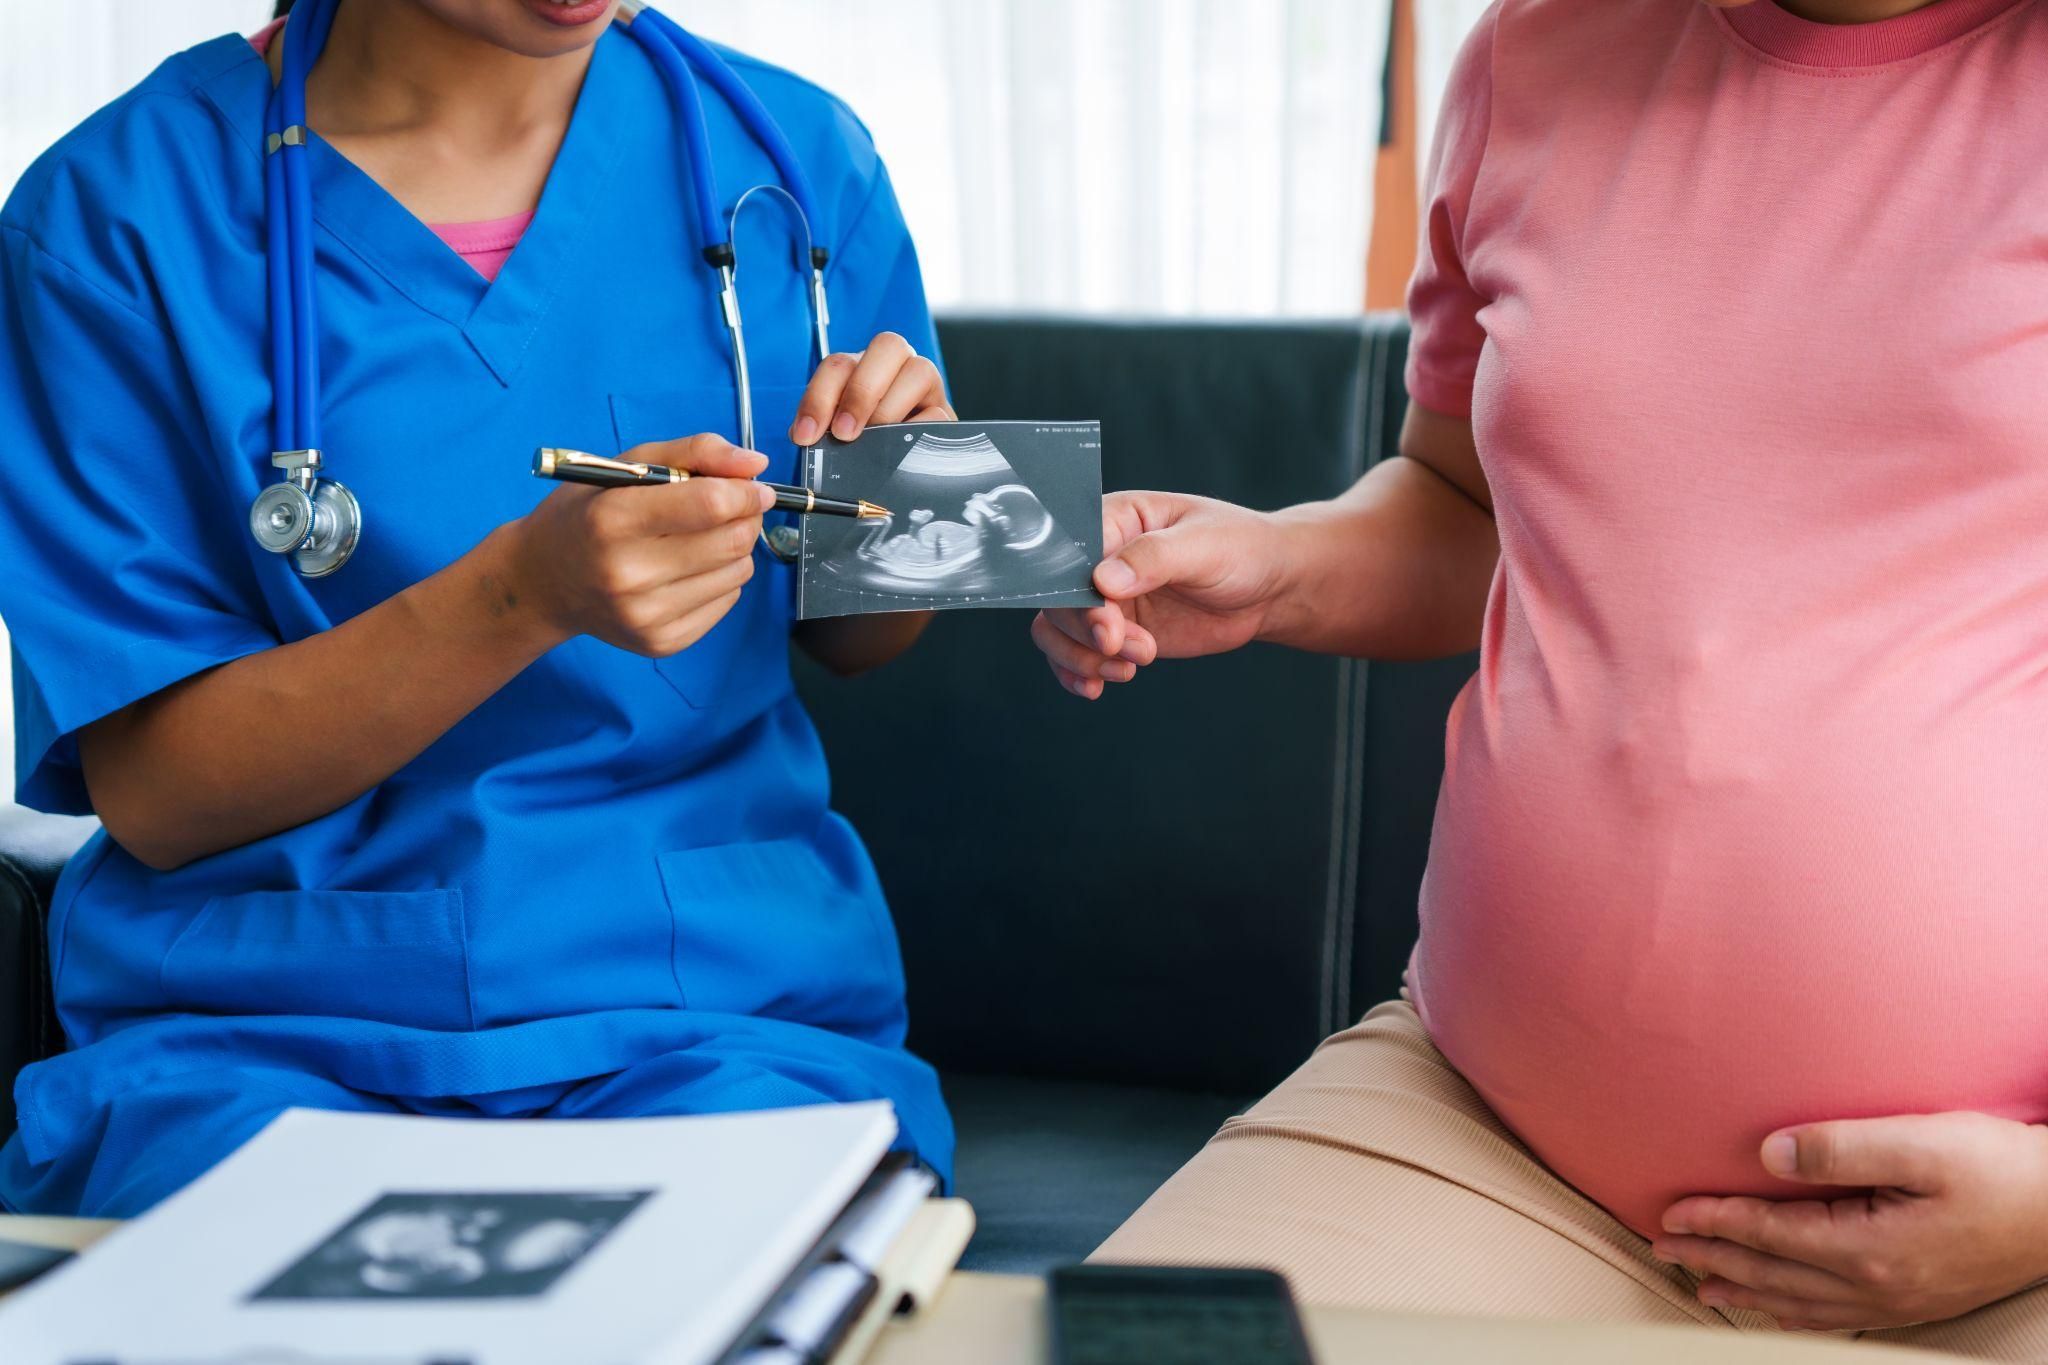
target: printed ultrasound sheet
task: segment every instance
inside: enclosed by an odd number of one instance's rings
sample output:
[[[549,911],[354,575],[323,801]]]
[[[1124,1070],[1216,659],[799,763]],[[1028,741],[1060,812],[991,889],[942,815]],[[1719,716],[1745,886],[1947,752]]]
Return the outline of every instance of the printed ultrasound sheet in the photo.
[[[591,1192],[468,1191],[383,1193],[251,1297],[258,1300],[363,1300],[525,1298],[542,1295],[656,1190]]]
[[[804,517],[799,599],[800,619],[910,610],[1098,605],[1102,600],[1091,586],[1093,569],[1101,557],[1101,441],[1097,422],[1000,421],[902,424],[872,427],[851,442],[829,441],[805,454],[809,483],[822,496],[870,501],[890,510],[887,518],[859,520],[819,515]]]

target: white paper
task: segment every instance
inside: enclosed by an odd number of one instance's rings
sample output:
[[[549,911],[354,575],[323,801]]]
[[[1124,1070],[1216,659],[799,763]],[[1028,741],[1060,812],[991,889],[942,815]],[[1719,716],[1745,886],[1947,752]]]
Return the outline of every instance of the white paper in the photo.
[[[890,1105],[872,1102],[727,1116],[601,1120],[482,1120],[288,1111],[207,1176],[0,1307],[0,1360],[19,1365],[94,1359],[141,1365],[288,1354],[293,1361],[408,1362],[458,1358],[476,1365],[704,1365],[722,1355],[854,1197],[886,1152],[898,1127]],[[258,1293],[328,1293],[345,1281],[353,1298],[255,1298]],[[405,1208],[457,1211],[361,1216],[396,1200]],[[546,1288],[502,1297],[482,1296],[541,1279]],[[561,1217],[515,1212],[561,1208]],[[421,1238],[456,1226],[461,1236]],[[600,1210],[579,1225],[577,1208]]]
[[[884,1257],[937,1186],[936,1178],[926,1169],[912,1167],[900,1171],[852,1211],[849,1222],[838,1237],[836,1255],[870,1273],[879,1272]]]

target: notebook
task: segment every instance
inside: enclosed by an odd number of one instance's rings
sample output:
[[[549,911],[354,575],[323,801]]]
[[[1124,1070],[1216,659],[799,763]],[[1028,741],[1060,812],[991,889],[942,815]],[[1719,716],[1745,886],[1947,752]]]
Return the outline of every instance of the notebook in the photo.
[[[14,1364],[192,1365],[219,1360],[385,1365],[563,1365],[713,1365],[770,1349],[818,1357],[873,1294],[872,1263],[933,1186],[929,1174],[887,1154],[898,1127],[890,1105],[873,1103],[691,1118],[513,1121],[288,1111],[201,1180],[0,1306],[0,1358]]]

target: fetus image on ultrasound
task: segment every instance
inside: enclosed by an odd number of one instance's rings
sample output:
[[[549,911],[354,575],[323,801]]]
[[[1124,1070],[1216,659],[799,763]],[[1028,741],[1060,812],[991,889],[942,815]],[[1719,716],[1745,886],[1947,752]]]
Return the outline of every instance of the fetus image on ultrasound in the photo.
[[[1099,440],[1094,425],[1013,423],[881,428],[825,453],[820,492],[868,499],[891,510],[886,518],[862,521],[813,517],[808,520],[803,592],[804,616],[944,607],[1091,604],[1099,600],[1088,585],[1100,550]],[[1038,465],[1029,478],[1019,463]]]
[[[405,1300],[526,1298],[543,1294],[654,1194],[649,1190],[585,1192],[393,1192],[382,1194],[250,1297],[255,1300]]]

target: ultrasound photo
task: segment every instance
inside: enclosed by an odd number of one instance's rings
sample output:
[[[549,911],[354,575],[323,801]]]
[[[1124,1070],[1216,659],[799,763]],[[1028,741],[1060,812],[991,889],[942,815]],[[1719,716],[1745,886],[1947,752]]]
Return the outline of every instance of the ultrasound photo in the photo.
[[[251,1300],[381,1300],[404,1301],[535,1297],[544,1293],[654,1193],[650,1190],[575,1193],[477,1192],[383,1194],[254,1295]]]
[[[831,441],[808,453],[810,484],[821,496],[878,503],[888,514],[866,520],[815,514],[804,518],[798,616],[807,619],[904,610],[1100,605],[1090,582],[1101,553],[1101,442],[1097,422],[908,423],[870,428],[852,442]]]

